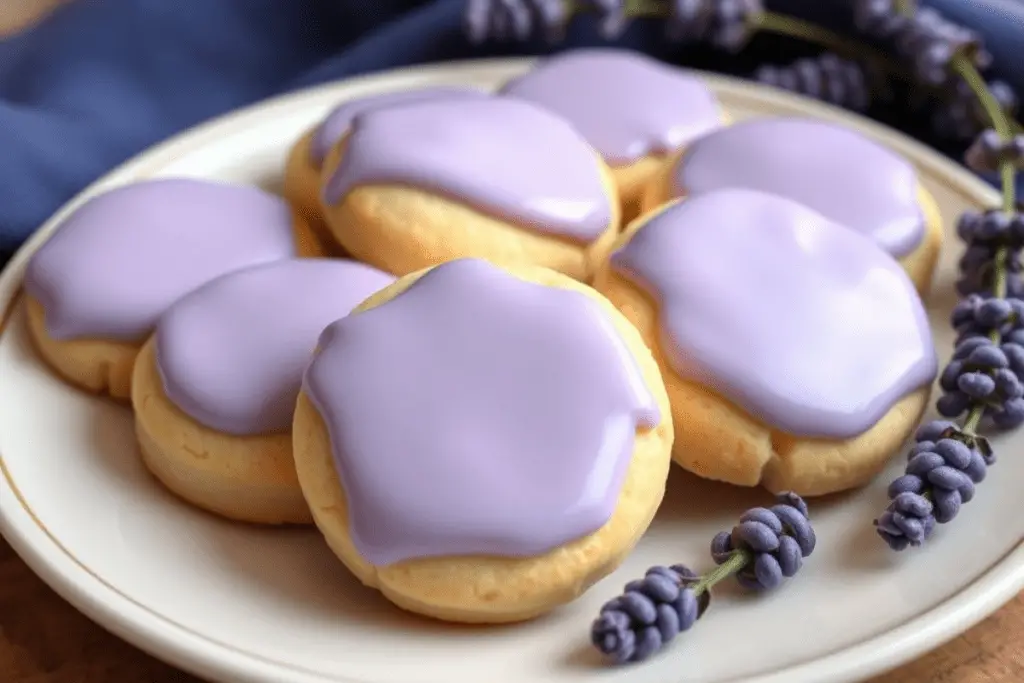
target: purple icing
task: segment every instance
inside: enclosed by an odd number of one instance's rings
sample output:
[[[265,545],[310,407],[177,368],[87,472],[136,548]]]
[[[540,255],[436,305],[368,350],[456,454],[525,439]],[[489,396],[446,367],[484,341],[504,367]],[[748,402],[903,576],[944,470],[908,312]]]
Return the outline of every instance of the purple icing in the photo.
[[[481,91],[451,86],[440,86],[413,90],[405,90],[380,94],[341,103],[327,115],[312,137],[310,148],[310,159],[316,166],[322,163],[333,145],[339,141],[348,130],[354,117],[366,112],[380,108],[410,104],[442,98],[482,97],[487,95]]]
[[[833,220],[872,237],[885,250],[897,258],[910,253],[920,244],[924,234],[924,220],[918,204],[918,179],[912,164],[891,151],[848,128],[811,119],[785,118],[767,118],[746,121],[720,130],[693,142],[673,174],[676,194],[694,194],[727,187],[740,187],[774,193],[797,201]]]
[[[118,188],[89,200],[68,218],[30,260],[25,277],[25,288],[45,309],[47,332],[55,339],[101,338],[132,342],[141,341],[152,330],[161,314],[182,296],[214,278],[240,268],[295,256],[295,245],[291,210],[283,200],[258,189],[190,179],[167,179],[142,182]]]
[[[753,190],[725,189],[693,197],[662,212],[639,230],[612,258],[613,268],[658,300],[662,344],[669,363],[679,376],[714,389],[764,423],[796,436],[847,439],[868,430],[901,398],[933,380],[937,366],[928,319],[912,283],[897,263],[864,237],[791,200]]]
[[[157,363],[166,396],[179,408],[200,423],[227,434],[246,435],[285,431],[290,428],[303,374],[324,328],[346,315],[369,296],[394,281],[393,277],[366,265],[349,260],[291,259],[237,271],[212,281],[180,300],[162,317],[157,327]]]
[[[461,259],[439,265],[390,302],[334,323],[321,335],[320,350],[306,373],[305,389],[327,424],[337,468],[348,501],[352,539],[361,556],[376,567],[414,558],[467,555],[536,556],[598,530],[613,514],[631,457],[637,426],[654,427],[660,420],[658,408],[629,349],[597,302],[580,293],[524,282],[480,259]]]
[[[567,119],[608,162],[614,165],[630,164],[647,155],[671,153],[697,137],[721,126],[721,111],[713,94],[701,80],[639,53],[616,49],[584,49],[572,51],[547,59],[532,71],[506,85],[501,93],[534,102]]]
[[[357,185],[390,183],[405,184],[442,193],[510,221],[523,223],[534,229],[585,242],[594,240],[608,228],[612,215],[611,201],[604,185],[596,155],[579,134],[563,119],[527,102],[503,98],[457,99],[430,101],[370,111],[355,118],[341,162],[328,181],[323,195],[327,204],[335,204]]]

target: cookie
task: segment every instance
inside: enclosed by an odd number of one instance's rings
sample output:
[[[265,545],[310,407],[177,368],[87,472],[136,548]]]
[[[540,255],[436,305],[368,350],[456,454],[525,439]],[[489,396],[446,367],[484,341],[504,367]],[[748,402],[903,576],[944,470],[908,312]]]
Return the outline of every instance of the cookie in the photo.
[[[604,259],[619,229],[619,206],[613,178],[602,160],[576,131],[561,118],[533,104],[509,98],[486,97],[436,100],[374,110],[355,117],[348,135],[331,151],[325,164],[323,195],[325,217],[335,239],[354,257],[399,276],[456,258],[481,257],[506,267],[545,266],[581,280],[589,278],[594,265]]]
[[[403,105],[438,98],[482,97],[486,95],[481,91],[465,88],[440,86],[390,92],[343,102],[329,112],[321,122],[303,135],[293,146],[287,159],[284,177],[284,195],[304,216],[319,220],[313,225],[318,228],[323,224],[319,221],[322,214],[319,198],[322,166],[330,150],[347,132],[354,117],[361,113],[379,108]],[[330,235],[325,226],[323,235]]]
[[[492,623],[526,620],[572,600],[616,567],[646,530],[663,496],[670,460],[672,429],[666,393],[655,362],[633,326],[595,291],[549,269],[530,267],[505,270],[479,259],[459,259],[405,277],[368,300],[351,315],[326,329],[305,377],[292,428],[298,478],[318,527],[342,562],[363,582],[406,610],[450,621]]]
[[[809,497],[861,486],[879,472],[912,432],[926,406],[937,366],[929,324],[922,302],[905,271],[869,239],[792,200],[751,189],[707,191],[632,222],[594,284],[637,327],[656,358],[668,388],[675,424],[674,461],[699,476],[743,486],[762,485],[774,492],[790,490]]]
[[[340,257],[345,256],[330,236],[322,219],[318,217],[305,215],[297,211],[293,211],[293,221],[297,252],[300,256],[310,258],[329,257],[327,256]]]
[[[533,70],[505,85],[500,94],[534,102],[561,116],[571,123],[602,156],[610,168],[616,182],[625,221],[640,213],[642,195],[672,154],[678,152],[693,140],[722,126],[726,118],[714,94],[701,79],[637,52],[622,49],[595,48],[568,51],[541,61]]]
[[[252,265],[303,255],[297,242],[315,250],[308,239],[296,235],[293,212],[284,200],[255,188],[188,179],[160,179],[123,186],[89,200],[66,219],[47,242],[30,258],[25,277],[29,331],[41,357],[60,375],[79,388],[125,400],[129,396],[132,367],[139,349],[154,327],[159,316],[184,295],[220,275]]]
[[[296,478],[290,432],[295,405],[304,372],[323,328],[344,316],[373,293],[391,283],[395,278],[353,260],[291,259],[237,271],[214,280],[181,299],[163,315],[135,365],[132,388],[136,432],[145,465],[169,489],[196,506],[236,520],[259,523],[310,523],[311,519]]]
[[[780,117],[746,120],[703,137],[691,145],[651,186],[644,203],[648,211],[668,200],[728,187],[739,187],[774,193],[800,202],[831,219],[871,237],[886,252],[899,259],[921,293],[929,288],[943,239],[942,217],[933,197],[921,183],[913,166],[894,152],[845,127],[813,119]]]

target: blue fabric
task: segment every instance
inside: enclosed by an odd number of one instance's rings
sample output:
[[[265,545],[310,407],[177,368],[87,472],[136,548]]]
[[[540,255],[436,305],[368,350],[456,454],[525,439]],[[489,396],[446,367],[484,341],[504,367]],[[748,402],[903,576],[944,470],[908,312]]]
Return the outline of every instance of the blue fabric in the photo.
[[[471,47],[461,34],[461,0],[74,0],[31,30],[0,43],[0,262],[65,201],[112,167],[167,136],[217,114],[292,89],[367,72],[421,62],[489,56],[543,53],[551,48],[540,43]],[[984,33],[1003,76],[1024,94],[1024,5],[1021,0],[926,0],[929,4]],[[849,0],[769,0],[768,6],[840,26],[849,23]],[[659,57],[687,62],[677,48],[667,43],[657,22],[637,21],[617,43],[644,50]],[[593,21],[575,21],[561,48],[601,44]]]

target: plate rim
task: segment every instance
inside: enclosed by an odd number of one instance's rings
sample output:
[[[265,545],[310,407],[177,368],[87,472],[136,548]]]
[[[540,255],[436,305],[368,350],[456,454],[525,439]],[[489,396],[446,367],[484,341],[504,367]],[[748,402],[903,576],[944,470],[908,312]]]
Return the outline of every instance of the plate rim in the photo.
[[[326,676],[273,662],[212,640],[166,618],[125,595],[74,557],[34,514],[22,496],[0,453],[0,533],[33,572],[65,600],[95,623],[138,648],[178,668],[212,679],[279,683],[283,674],[296,683],[360,683],[352,679]],[[361,91],[395,88],[424,79],[458,80],[469,77],[499,82],[527,69],[537,58],[500,58],[434,63],[372,73],[283,94],[228,112],[174,135],[118,165],[69,200],[22,245],[0,275],[0,337],[4,334],[19,303],[22,277],[28,258],[48,239],[63,218],[93,194],[150,175],[179,156],[204,146],[224,129],[243,123],[250,126],[290,110],[308,108],[331,93],[337,100],[359,96]],[[888,630],[845,648],[744,680],[748,683],[812,683],[827,675],[833,683],[853,682],[880,674],[923,655],[979,623],[1024,590],[1024,538],[972,582],[946,600]],[[689,70],[730,96],[790,107],[796,104],[812,115],[825,116],[871,131],[973,201],[995,203],[999,195],[983,181],[929,147],[879,123],[823,103],[719,74]]]

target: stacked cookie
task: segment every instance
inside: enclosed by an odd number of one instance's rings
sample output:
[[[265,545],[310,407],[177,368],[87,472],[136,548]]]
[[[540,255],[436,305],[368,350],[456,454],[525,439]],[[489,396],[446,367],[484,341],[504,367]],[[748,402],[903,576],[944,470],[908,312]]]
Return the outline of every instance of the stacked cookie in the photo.
[[[355,575],[404,609],[458,622],[504,622],[530,618],[571,600],[615,568],[645,532],[662,500],[671,460],[703,478],[814,495],[860,486],[874,476],[915,427],[937,367],[919,292],[927,287],[941,241],[941,219],[909,163],[851,131],[812,120],[780,119],[729,124],[712,92],[690,75],[626,51],[585,50],[552,57],[494,94],[453,87],[403,91],[343,103],[296,142],[285,167],[285,201],[259,190],[195,180],[154,180],[114,190],[85,203],[34,256],[26,277],[30,330],[41,355],[71,383],[132,402],[142,459],[157,478],[187,502],[235,520],[270,524],[315,522],[333,551]]]

